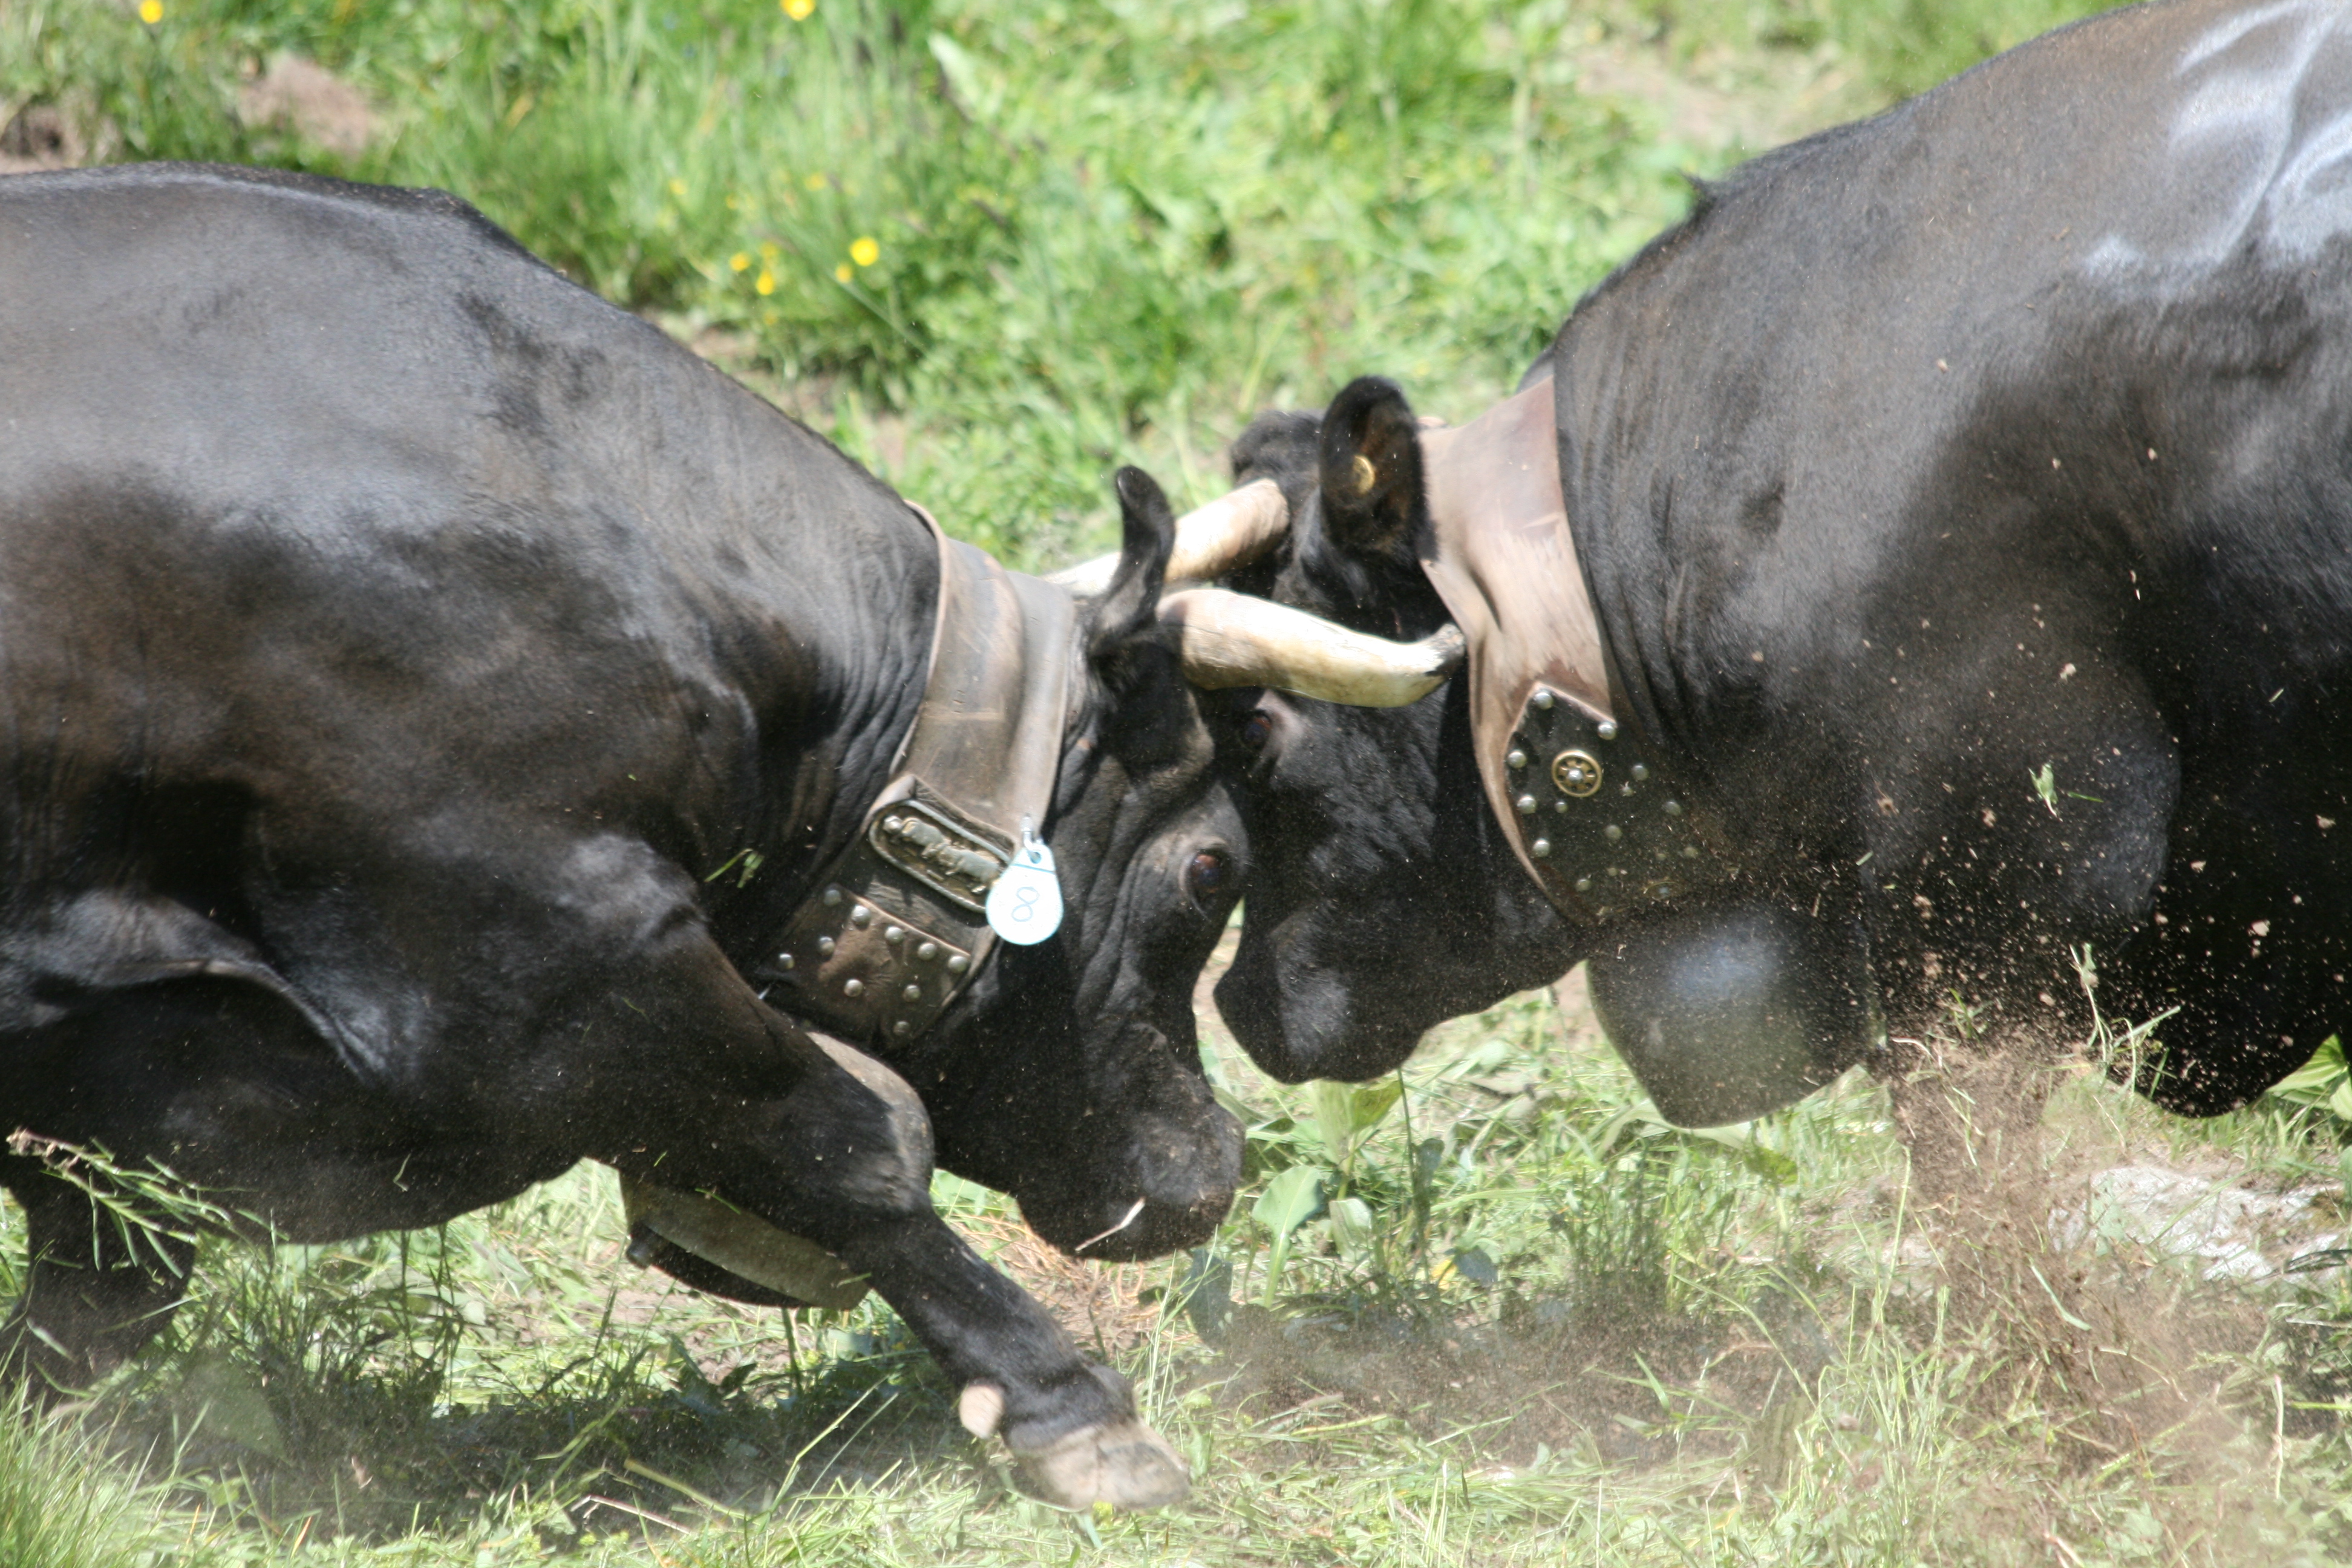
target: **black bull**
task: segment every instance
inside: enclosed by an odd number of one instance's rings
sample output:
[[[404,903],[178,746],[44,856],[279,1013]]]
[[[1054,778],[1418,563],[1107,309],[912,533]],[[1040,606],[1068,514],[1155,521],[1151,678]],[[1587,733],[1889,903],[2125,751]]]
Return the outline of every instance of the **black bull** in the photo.
[[[1200,1076],[1189,991],[1229,910],[1238,826],[1192,700],[1151,621],[1173,525],[1149,480],[1123,484],[1129,537],[1118,582],[1078,626],[1049,837],[1070,909],[1058,938],[997,955],[936,1027],[880,1069],[815,1045],[745,980],[818,871],[858,828],[924,691],[940,556],[921,519],[845,457],[648,327],[571,286],[452,198],[229,170],[162,166],[0,181],[0,1126],[165,1165],[297,1240],[436,1223],[593,1158],[677,1190],[704,1190],[834,1251],[893,1304],[958,1382],[1002,1389],[1004,1436],[1032,1456],[1132,1414],[1048,1318],[941,1226],[927,1198],[932,1160],[1016,1194],[1043,1235],[1093,1256],[1144,1256],[1202,1238],[1223,1215],[1239,1166],[1239,1132]],[[84,1379],[153,1331],[173,1282],[92,1252],[88,1205],[28,1154],[0,1164],[29,1215],[37,1262],[15,1331],[18,1351],[60,1379]],[[1168,1466],[1131,1452],[1063,1487],[1072,1501],[1164,1500]]]
[[[2074,956],[2088,949],[2107,1016],[2164,1019],[2140,1086],[2169,1108],[2210,1114],[2258,1094],[2347,1023],[2352,923],[2352,23],[2340,5],[2184,4],[2120,11],[2031,43],[1875,120],[1826,132],[1749,163],[1580,302],[1522,385],[1552,377],[1561,496],[1625,723],[1720,833],[1736,875],[1647,898],[1629,886],[1606,921],[1570,920],[1539,892],[1481,794],[1463,679],[1415,706],[1384,712],[1245,691],[1236,732],[1254,750],[1246,933],[1217,1002],[1244,1046],[1279,1078],[1364,1078],[1395,1066],[1427,1027],[1588,959],[1635,1026],[1674,1014],[1673,984],[1748,975],[1722,1015],[1812,1009],[1814,1075],[1948,1025],[1956,996],[1990,1034],[2046,1037],[2086,1022]],[[1422,637],[1447,616],[1415,557],[1429,542],[1421,453],[1395,388],[1365,381],[1315,417],[1269,415],[1236,447],[1237,473],[1279,479],[1297,519],[1287,550],[1235,584],[1384,637]]]

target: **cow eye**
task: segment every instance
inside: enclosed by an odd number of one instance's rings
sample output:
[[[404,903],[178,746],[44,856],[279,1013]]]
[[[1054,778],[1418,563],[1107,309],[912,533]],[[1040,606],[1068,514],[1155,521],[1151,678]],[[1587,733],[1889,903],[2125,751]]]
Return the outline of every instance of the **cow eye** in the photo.
[[[1183,874],[1186,891],[1196,902],[1205,905],[1213,902],[1225,887],[1229,877],[1229,865],[1225,854],[1215,850],[1204,850],[1193,855]]]
[[[1270,737],[1273,727],[1271,716],[1262,710],[1254,710],[1245,717],[1239,728],[1239,738],[1241,744],[1253,752],[1262,750]]]

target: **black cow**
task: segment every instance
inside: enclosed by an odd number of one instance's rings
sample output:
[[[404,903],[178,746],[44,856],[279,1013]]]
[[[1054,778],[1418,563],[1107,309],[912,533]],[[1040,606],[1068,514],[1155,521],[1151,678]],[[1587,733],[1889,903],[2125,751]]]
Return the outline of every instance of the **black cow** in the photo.
[[[1550,390],[1560,505],[1604,658],[1610,721],[1546,689],[1579,738],[1476,757],[1470,683],[1388,712],[1244,689],[1234,722],[1255,757],[1245,934],[1217,1002],[1251,1056],[1280,1079],[1363,1078],[1395,1067],[1429,1026],[1592,959],[1595,994],[1620,1046],[1692,1118],[1777,1096],[1715,1092],[1710,1055],[1794,1026],[1807,1060],[1769,1066],[1782,1099],[1853,1060],[1953,1034],[2047,1037],[2087,1022],[2073,957],[2087,948],[2105,1014],[2164,1020],[2139,1086],[2170,1109],[2212,1114],[2263,1090],[2352,1019],[2352,17],[2339,4],[2183,1],[2115,12],[2025,45],[1898,109],[1769,153],[1700,193],[1694,211],[1583,299],[1521,387]],[[1275,476],[1293,498],[1290,543],[1236,584],[1381,637],[1421,637],[1450,616],[1421,559],[1444,553],[1412,419],[1394,386],[1365,380],[1316,417],[1265,416],[1235,449],[1241,477]],[[1598,857],[1548,899],[1532,872],[1573,852]]]
[[[1189,989],[1229,910],[1240,832],[1196,710],[1151,621],[1173,523],[1148,479],[1122,481],[1127,543],[1117,582],[1045,658],[1069,661],[1068,706],[1043,721],[1053,795],[1043,821],[1070,910],[1055,940],[995,954],[936,1026],[877,1062],[813,1037],[761,999],[783,966],[776,933],[862,827],[924,694],[944,558],[925,521],[843,455],[646,324],[575,289],[452,197],[222,168],[151,166],[0,181],[0,1126],[166,1166],[295,1240],[433,1224],[594,1158],[677,1192],[706,1192],[834,1252],[890,1302],[1061,1500],[1149,1504],[1181,1492],[1181,1469],[1039,1308],[952,1236],[929,1206],[931,1158],[1015,1194],[1044,1236],[1092,1256],[1140,1257],[1201,1239],[1227,1207],[1241,1141],[1199,1072]],[[11,1338],[52,1379],[82,1381],[153,1332],[173,1282],[116,1254],[95,1257],[89,1204],[23,1144],[0,1174],[28,1211],[36,1266]]]

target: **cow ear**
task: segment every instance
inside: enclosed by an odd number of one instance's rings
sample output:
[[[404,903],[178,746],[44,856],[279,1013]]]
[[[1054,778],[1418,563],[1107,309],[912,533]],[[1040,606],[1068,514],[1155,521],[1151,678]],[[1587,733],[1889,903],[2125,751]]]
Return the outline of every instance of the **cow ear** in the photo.
[[[1400,388],[1382,377],[1362,377],[1348,385],[1330,405],[1322,421],[1318,458],[1324,534],[1332,543],[1359,558],[1410,566],[1424,506],[1423,475],[1416,419]]]
[[[1095,605],[1087,637],[1088,657],[1097,673],[1117,690],[1132,684],[1140,648],[1162,649],[1158,626],[1158,607],[1175,537],[1175,518],[1164,492],[1147,472],[1131,466],[1117,472],[1113,482],[1120,503],[1123,535],[1120,555],[1108,588]]]

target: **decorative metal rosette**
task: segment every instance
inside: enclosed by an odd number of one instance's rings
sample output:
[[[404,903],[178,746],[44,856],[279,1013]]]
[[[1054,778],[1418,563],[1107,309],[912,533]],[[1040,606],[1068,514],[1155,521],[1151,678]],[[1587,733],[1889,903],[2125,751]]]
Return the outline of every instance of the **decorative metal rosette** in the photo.
[[[1654,755],[1611,719],[1596,718],[1571,700],[1538,686],[1522,709],[1504,762],[1517,829],[1547,893],[1565,913],[1593,921],[1606,921],[1644,903],[1663,903],[1685,897],[1696,887],[1727,879],[1735,869],[1717,844],[1694,823],[1688,805],[1663,774]]]

